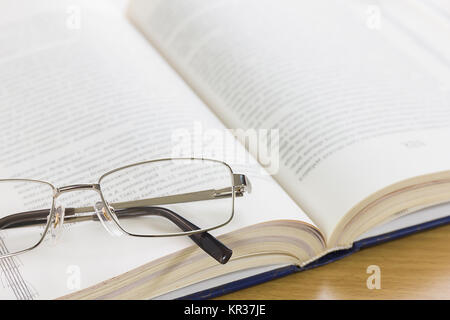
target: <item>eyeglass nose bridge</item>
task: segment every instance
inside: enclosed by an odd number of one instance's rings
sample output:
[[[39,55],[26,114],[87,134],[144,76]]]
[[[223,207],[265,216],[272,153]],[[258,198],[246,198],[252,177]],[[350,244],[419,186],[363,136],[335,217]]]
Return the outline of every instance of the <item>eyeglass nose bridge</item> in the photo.
[[[62,187],[56,189],[55,195],[55,199],[56,198],[65,193],[76,191],[87,190],[92,190],[101,193],[100,185],[98,184],[79,184],[75,185],[71,185]]]
[[[120,228],[118,224],[117,219],[112,208],[108,206],[108,209],[105,201],[102,196],[101,189],[99,184],[78,184],[74,185],[70,185],[58,188],[56,188],[54,196],[55,200],[61,195],[67,193],[78,191],[96,191],[100,196],[102,201],[97,202],[92,208],[95,213],[105,229],[113,236],[122,236],[124,233]],[[53,220],[57,218],[54,214]]]

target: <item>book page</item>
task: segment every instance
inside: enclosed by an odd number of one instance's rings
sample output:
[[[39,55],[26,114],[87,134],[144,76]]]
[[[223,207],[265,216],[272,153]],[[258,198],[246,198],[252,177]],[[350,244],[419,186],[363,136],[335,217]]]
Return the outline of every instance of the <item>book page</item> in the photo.
[[[58,187],[82,183],[96,183],[102,174],[121,166],[141,161],[174,156],[174,150],[187,152],[178,155],[221,159],[228,162],[236,173],[247,173],[253,185],[253,192],[248,196],[236,199],[235,217],[230,224],[211,233],[219,235],[251,225],[276,219],[298,220],[312,225],[310,220],[271,177],[253,160],[228,132],[225,127],[137,30],[131,26],[126,18],[106,2],[96,1],[56,1],[2,1],[0,8],[0,124],[1,132],[0,177],[36,179],[47,181]],[[97,221],[65,225],[61,239],[55,244],[46,240],[40,247],[17,257],[0,260],[0,298],[15,299],[56,298],[107,280],[149,262],[193,245],[188,237],[159,238],[111,237]],[[97,194],[87,192],[67,193],[59,199],[67,208],[76,205],[92,206],[99,200]],[[192,141],[203,137],[198,143],[201,148],[193,150],[180,143],[177,132],[192,133]],[[24,194],[11,194],[1,199],[26,200]],[[219,133],[222,144],[206,135],[212,132]],[[2,237],[7,239],[7,232],[2,230]]]
[[[231,127],[278,129],[280,133],[280,171],[274,176],[285,189],[309,215],[328,237],[350,209],[375,192],[391,184],[416,176],[450,169],[450,153],[446,151],[450,133],[450,65],[448,53],[448,18],[430,19],[428,11],[422,16],[417,4],[409,9],[410,1],[403,1],[391,6],[389,1],[227,1],[155,1],[133,0],[129,17],[160,50],[215,112]],[[427,31],[433,33],[429,43],[423,43],[424,31],[417,37],[408,22],[418,15],[427,21]],[[400,4],[407,6],[404,15],[398,16]],[[434,48],[440,40],[442,46]]]

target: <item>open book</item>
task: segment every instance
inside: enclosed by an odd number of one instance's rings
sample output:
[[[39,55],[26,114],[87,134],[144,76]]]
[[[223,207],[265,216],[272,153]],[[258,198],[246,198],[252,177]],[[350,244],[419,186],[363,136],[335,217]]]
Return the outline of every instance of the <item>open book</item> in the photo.
[[[82,182],[91,183],[102,173],[129,163],[172,156],[176,150],[179,156],[197,156],[227,161],[237,172],[246,174],[252,183],[253,193],[237,201],[233,222],[211,233],[234,251],[231,260],[222,266],[194,245],[188,237],[143,239],[131,237],[112,237],[96,222],[67,224],[60,242],[50,243],[28,253],[1,261],[0,298],[14,299],[49,298],[176,298],[282,268],[305,268],[345,252],[366,239],[382,239],[384,235],[449,222],[450,178],[450,47],[450,6],[444,1],[352,1],[235,1],[133,0],[126,16],[108,1],[19,1],[0,3],[0,125],[1,129],[0,178],[38,178],[59,186]],[[241,138],[233,136],[226,128],[274,130],[279,133],[279,166],[273,175]],[[223,132],[222,139],[211,139],[210,132]],[[187,141],[173,132],[193,134]],[[191,141],[200,139],[199,148],[193,148]],[[17,195],[8,200],[25,201]]]

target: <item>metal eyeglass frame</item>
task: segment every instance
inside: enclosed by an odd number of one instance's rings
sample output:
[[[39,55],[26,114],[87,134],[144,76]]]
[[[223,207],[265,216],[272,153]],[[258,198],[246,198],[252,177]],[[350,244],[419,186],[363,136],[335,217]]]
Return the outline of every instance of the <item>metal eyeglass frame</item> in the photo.
[[[39,224],[46,224],[41,238],[34,246],[17,252],[1,255],[0,259],[11,257],[27,252],[39,246],[45,238],[52,224],[57,225],[86,221],[101,221],[104,227],[108,230],[103,221],[112,222],[125,234],[136,237],[161,237],[188,236],[202,249],[221,264],[227,263],[231,257],[232,251],[208,232],[222,227],[228,224],[234,217],[234,210],[235,198],[251,192],[251,185],[247,177],[242,174],[235,174],[229,165],[222,161],[202,158],[166,158],[140,162],[117,168],[102,175],[96,184],[77,184],[57,188],[49,182],[29,179],[0,179],[0,182],[32,182],[48,185],[53,191],[52,209],[38,210],[18,213],[0,218],[0,230],[21,227],[31,226]],[[119,171],[134,167],[151,163],[175,160],[184,160],[213,162],[222,164],[229,170],[231,179],[231,187],[218,190],[213,189],[162,197],[108,204],[101,189],[101,181],[108,176]],[[171,210],[156,205],[170,204],[206,200],[221,199],[228,197],[232,197],[232,208],[230,218],[225,222],[219,225],[202,229],[182,217]],[[144,215],[155,215],[166,218],[179,227],[184,232],[164,234],[140,234],[130,233],[122,227],[117,217],[130,218]],[[61,218],[57,212],[55,205],[58,197],[63,194],[80,190],[88,190],[97,192],[100,197],[102,206],[101,215],[94,207],[66,208]]]

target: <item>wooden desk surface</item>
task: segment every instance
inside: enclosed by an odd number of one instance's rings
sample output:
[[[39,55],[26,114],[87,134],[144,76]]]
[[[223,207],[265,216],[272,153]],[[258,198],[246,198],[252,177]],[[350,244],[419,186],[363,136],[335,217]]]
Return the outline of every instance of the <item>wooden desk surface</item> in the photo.
[[[415,234],[404,238],[366,249],[343,259],[322,267],[291,275],[221,297],[221,299],[450,299],[450,225]],[[366,283],[369,276],[366,272],[369,265],[378,265],[381,270],[381,290],[368,290]]]

